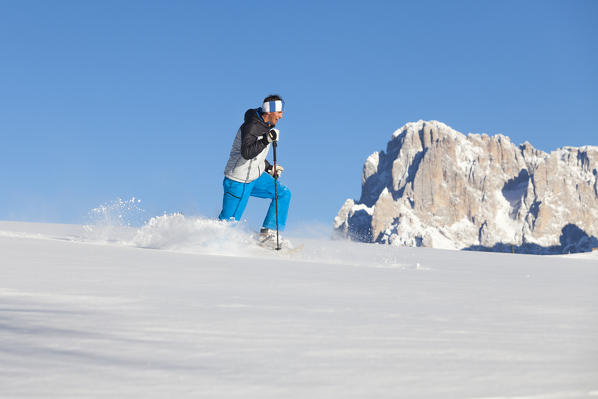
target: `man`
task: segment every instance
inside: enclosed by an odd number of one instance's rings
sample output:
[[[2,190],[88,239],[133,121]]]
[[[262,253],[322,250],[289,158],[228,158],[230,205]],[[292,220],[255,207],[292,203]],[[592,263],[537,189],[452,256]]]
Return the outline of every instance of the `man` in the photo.
[[[240,220],[250,196],[261,198],[272,199],[260,233],[259,241],[263,245],[272,247],[276,245],[276,223],[275,184],[278,197],[278,224],[279,230],[284,230],[286,223],[291,194],[289,189],[275,180],[274,176],[280,177],[284,169],[281,165],[276,165],[276,170],[266,159],[271,143],[279,141],[280,133],[275,127],[278,121],[283,117],[284,107],[284,102],[279,95],[270,95],[264,99],[263,104],[261,108],[247,110],[244,117],[244,122],[239,129],[234,140],[228,161],[225,169],[223,205],[219,220]],[[282,245],[288,245],[287,241],[283,240]]]

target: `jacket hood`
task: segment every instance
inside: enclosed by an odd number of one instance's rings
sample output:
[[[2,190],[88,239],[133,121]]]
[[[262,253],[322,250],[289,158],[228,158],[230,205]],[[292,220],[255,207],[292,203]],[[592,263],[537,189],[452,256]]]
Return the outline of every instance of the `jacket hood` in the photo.
[[[264,121],[263,120],[258,114],[260,110],[259,108],[255,109],[248,109],[244,115],[244,119],[245,123],[256,123],[261,124],[266,127],[271,127],[269,124]]]

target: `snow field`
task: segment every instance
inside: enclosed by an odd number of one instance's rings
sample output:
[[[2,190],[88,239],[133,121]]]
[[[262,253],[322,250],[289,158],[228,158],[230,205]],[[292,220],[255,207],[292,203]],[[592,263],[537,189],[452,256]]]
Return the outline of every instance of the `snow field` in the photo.
[[[381,246],[338,241],[292,238],[294,243],[305,243],[305,249],[296,255],[283,255],[254,246],[244,226],[167,214],[138,229],[112,226],[69,226],[0,222],[0,398],[248,398],[598,398],[598,293],[598,254],[567,256],[533,256]]]

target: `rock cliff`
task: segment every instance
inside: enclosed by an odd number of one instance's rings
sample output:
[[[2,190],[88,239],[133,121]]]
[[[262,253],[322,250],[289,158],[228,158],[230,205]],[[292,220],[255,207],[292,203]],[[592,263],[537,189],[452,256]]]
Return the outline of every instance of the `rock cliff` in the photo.
[[[565,147],[549,153],[537,150],[528,142],[518,146],[502,135],[470,134],[466,136],[437,121],[421,121],[407,124],[394,133],[385,151],[375,152],[367,158],[363,168],[361,197],[358,202],[348,198],[333,222],[336,231],[357,240],[397,245],[460,249],[476,249],[533,253],[562,253],[588,251],[598,245],[598,146]]]

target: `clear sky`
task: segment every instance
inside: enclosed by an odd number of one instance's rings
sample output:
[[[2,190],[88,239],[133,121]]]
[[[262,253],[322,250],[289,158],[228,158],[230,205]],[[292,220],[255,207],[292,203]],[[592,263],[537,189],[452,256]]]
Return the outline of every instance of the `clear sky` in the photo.
[[[329,225],[346,198],[359,198],[362,164],[370,153],[384,149],[394,130],[411,121],[437,119],[464,133],[506,134],[517,144],[527,141],[547,152],[563,146],[598,145],[598,1],[279,1],[275,2],[215,1],[0,1],[0,220],[13,220],[86,223],[90,209],[118,198],[139,197],[148,217],[170,211],[216,218],[221,206],[223,169],[234,137],[246,109],[259,106],[266,94],[279,93],[286,99],[287,111],[279,124],[281,139],[278,149],[279,163],[286,167],[282,180],[293,192],[288,227],[315,221]],[[258,228],[268,205],[265,200],[253,199],[246,213],[249,225]]]

